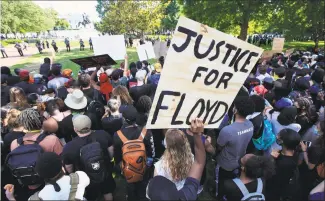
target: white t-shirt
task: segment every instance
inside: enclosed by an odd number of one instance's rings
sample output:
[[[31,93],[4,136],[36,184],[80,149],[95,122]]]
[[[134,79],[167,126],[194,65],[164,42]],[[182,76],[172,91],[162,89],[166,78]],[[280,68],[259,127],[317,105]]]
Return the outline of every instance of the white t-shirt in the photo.
[[[70,189],[71,188],[70,181],[70,176],[66,175],[55,182],[60,186],[61,190],[58,192],[56,192],[53,186],[54,185],[49,184],[45,185],[45,187],[39,192],[38,196],[43,200],[67,200],[69,199]],[[79,177],[79,185],[78,183],[75,199],[84,200],[86,200],[84,198],[85,188],[89,185],[90,181],[90,180],[86,173],[81,171],[76,171]]]

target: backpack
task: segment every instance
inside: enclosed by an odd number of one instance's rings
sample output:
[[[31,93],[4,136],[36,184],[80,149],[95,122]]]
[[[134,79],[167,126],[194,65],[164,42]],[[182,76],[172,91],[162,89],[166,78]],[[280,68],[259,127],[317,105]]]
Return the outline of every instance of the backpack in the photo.
[[[238,178],[233,179],[233,180],[242,193],[244,197],[240,199],[243,201],[265,201],[265,197],[262,193],[263,187],[263,183],[260,177],[259,179],[258,177],[257,182],[257,188],[256,192],[250,194],[244,183]]]
[[[261,150],[266,150],[274,143],[276,139],[271,122],[265,116],[263,122],[262,121],[262,126],[260,132],[262,132],[262,136],[257,139],[252,138],[253,143],[256,149]]]
[[[104,158],[103,152],[101,146],[99,142],[96,142],[92,137],[92,142],[90,143],[87,142],[80,150],[80,160],[82,168],[82,169],[89,177],[92,184],[97,184],[101,183],[106,179],[107,173],[107,169]]]
[[[117,131],[117,133],[119,137],[123,143],[122,150],[122,162],[121,167],[123,174],[125,177],[128,183],[132,183],[142,181],[146,168],[146,158],[147,160],[145,146],[143,142],[143,140],[145,137],[147,131],[144,127],[138,139],[133,140],[129,140],[125,137],[121,131],[121,130]]]
[[[17,139],[18,147],[9,153],[6,159],[6,164],[11,171],[13,176],[17,179],[20,184],[25,186],[43,183],[43,179],[39,177],[35,169],[36,162],[39,156],[44,152],[42,147],[38,144],[47,136],[44,134],[40,134],[34,142],[33,144],[24,144],[25,141],[22,138]],[[31,140],[26,140],[27,142]]]
[[[71,185],[70,189],[69,196],[68,200],[75,200],[75,198],[79,182],[79,177],[77,173],[72,173],[69,175],[70,179],[70,185]],[[35,201],[39,201],[43,200],[39,197],[39,192],[41,191],[39,191],[35,193],[28,199],[30,200]]]

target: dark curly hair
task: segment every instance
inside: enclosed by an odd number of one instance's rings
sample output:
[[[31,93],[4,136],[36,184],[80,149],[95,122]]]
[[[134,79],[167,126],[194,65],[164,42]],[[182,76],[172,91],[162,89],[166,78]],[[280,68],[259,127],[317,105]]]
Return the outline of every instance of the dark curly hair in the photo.
[[[265,156],[261,156],[251,155],[250,156],[243,165],[245,169],[245,172],[246,176],[252,179],[261,178],[267,179],[274,175],[275,171],[275,166],[271,158]]]
[[[253,113],[255,109],[255,105],[253,101],[250,97],[242,97],[240,96],[236,98],[234,102],[235,107],[237,110],[239,115],[246,118],[249,115]]]
[[[139,113],[149,113],[150,110],[152,105],[152,101],[151,98],[145,95],[143,96],[141,96],[136,104],[136,108]]]
[[[249,98],[251,98],[255,105],[255,112],[263,112],[265,108],[265,101],[263,97],[257,95],[253,95]]]

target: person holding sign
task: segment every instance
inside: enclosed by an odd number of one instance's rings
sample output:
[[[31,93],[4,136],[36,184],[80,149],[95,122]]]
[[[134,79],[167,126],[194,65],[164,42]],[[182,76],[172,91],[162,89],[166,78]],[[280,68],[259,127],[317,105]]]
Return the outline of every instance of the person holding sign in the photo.
[[[248,97],[237,97],[234,102],[234,108],[235,122],[225,127],[221,130],[217,140],[217,144],[216,148],[220,154],[217,154],[216,180],[217,189],[216,196],[220,199],[222,199],[224,195],[224,181],[228,179],[234,179],[236,176],[236,171],[239,166],[238,160],[245,155],[247,147],[253,135],[254,127],[250,120],[246,120],[246,117],[254,112],[254,102]]]

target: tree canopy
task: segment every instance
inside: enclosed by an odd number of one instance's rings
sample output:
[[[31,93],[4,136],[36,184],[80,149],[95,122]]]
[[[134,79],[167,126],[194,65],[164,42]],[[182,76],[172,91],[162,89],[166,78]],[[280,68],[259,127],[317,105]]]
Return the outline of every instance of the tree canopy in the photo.
[[[38,32],[45,31],[53,29],[56,20],[57,14],[54,10],[50,9],[43,9],[31,1],[21,1],[9,0],[1,1],[1,33],[17,33]]]

